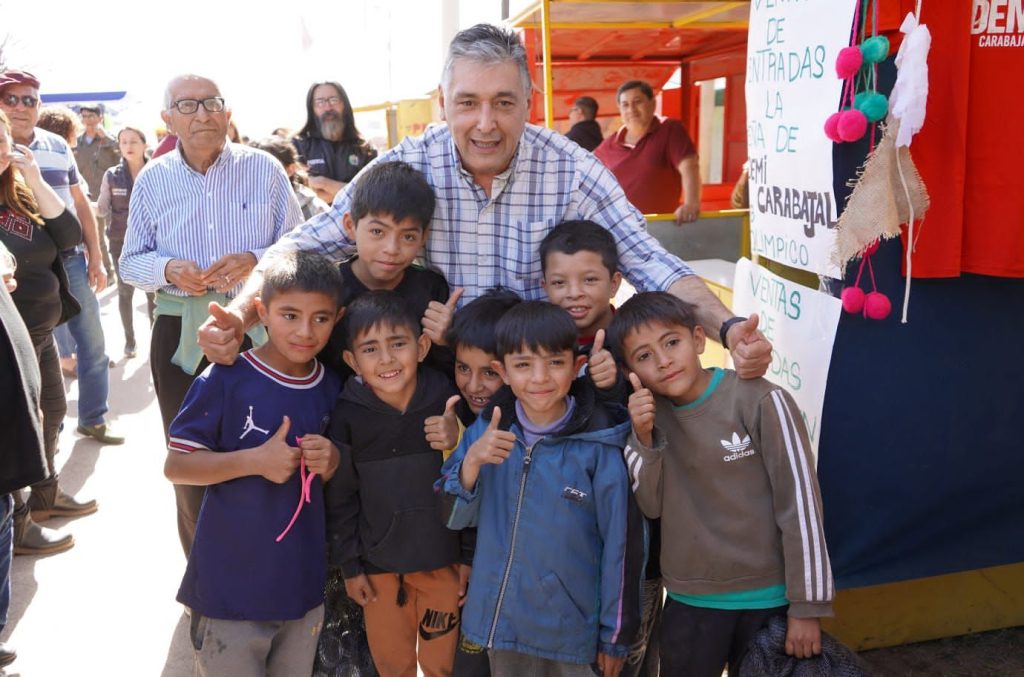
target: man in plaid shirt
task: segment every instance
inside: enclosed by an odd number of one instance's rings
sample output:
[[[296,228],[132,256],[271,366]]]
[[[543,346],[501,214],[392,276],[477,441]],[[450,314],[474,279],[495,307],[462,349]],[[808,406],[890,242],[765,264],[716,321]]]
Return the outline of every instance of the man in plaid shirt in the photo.
[[[451,43],[439,90],[445,125],[432,128],[420,137],[408,138],[376,161],[403,160],[421,171],[438,198],[425,251],[425,263],[445,275],[451,288],[464,288],[461,303],[465,304],[499,283],[530,299],[544,299],[538,245],[550,229],[563,220],[589,219],[609,229],[616,241],[624,276],[639,290],[666,290],[696,305],[700,322],[710,336],[719,336],[730,350],[738,372],[746,378],[764,374],[771,360],[771,345],[757,328],[757,318],[735,318],[685,263],[669,253],[648,233],[641,213],[629,203],[616,179],[595,157],[554,131],[528,124],[532,86],[524,47],[514,32],[483,24],[460,32]],[[358,176],[337,195],[330,209],[287,234],[267,252],[264,262],[285,251],[310,248],[340,262],[354,253],[354,245],[341,228]],[[199,343],[210,361],[230,364],[237,356],[243,329],[256,320],[252,302],[262,283],[258,265],[246,286],[227,309],[217,309],[199,332]]]

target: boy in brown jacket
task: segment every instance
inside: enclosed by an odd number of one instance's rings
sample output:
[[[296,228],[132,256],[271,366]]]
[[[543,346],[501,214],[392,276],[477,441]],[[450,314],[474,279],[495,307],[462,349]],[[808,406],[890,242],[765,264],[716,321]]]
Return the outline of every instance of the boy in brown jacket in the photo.
[[[667,293],[653,292],[636,294],[618,310],[608,331],[608,345],[627,372],[634,389],[628,404],[634,428],[624,452],[639,506],[648,518],[662,518],[661,569],[668,596],[662,619],[661,674],[717,677],[726,663],[734,676],[752,637],[774,615],[787,615],[786,653],[802,658],[821,653],[820,617],[832,615],[833,583],[823,530],[821,501],[808,436],[797,405],[786,391],[762,378],[741,380],[733,370],[702,369],[699,356],[704,350],[705,334],[696,322],[692,306]]]

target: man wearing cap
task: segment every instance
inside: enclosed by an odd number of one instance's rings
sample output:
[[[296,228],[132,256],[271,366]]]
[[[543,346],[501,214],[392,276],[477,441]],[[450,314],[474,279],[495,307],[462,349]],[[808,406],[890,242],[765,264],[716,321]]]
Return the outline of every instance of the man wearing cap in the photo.
[[[118,164],[121,158],[119,148],[116,140],[108,136],[104,128],[104,109],[102,104],[80,106],[79,114],[85,130],[78,138],[74,152],[79,171],[87,183],[89,200],[93,203],[98,202],[103,175],[107,169]],[[113,277],[113,271],[105,239],[106,226],[105,219],[97,215],[97,220],[104,265],[108,278]]]
[[[671,118],[660,119],[655,114],[657,104],[652,87],[644,81],[634,80],[623,83],[617,90],[617,100],[624,127],[607,138],[593,152],[616,176],[631,203],[644,213],[672,213],[678,223],[694,221],[699,216],[701,197],[701,182],[697,151],[683,124]]]
[[[138,173],[130,200],[127,230],[119,266],[124,281],[157,297],[150,353],[151,370],[167,443],[167,432],[193,380],[208,365],[196,343],[197,328],[207,319],[210,302],[225,302],[237,293],[264,251],[303,219],[284,167],[268,153],[242,145],[227,143],[226,135],[231,112],[214,81],[197,75],[181,75],[170,82],[165,93],[163,121],[178,138],[177,148],[151,161]],[[187,557],[190,552],[205,486],[174,485],[178,514],[179,539]],[[258,341],[262,337],[254,332],[249,335]]]
[[[81,305],[82,311],[66,324],[77,346],[79,394],[77,432],[105,444],[123,444],[124,438],[114,432],[107,422],[109,385],[108,362],[96,293],[107,285],[107,276],[103,266],[97,226],[87,195],[83,190],[77,165],[72,151],[65,140],[56,135],[35,126],[39,116],[39,80],[29,72],[9,69],[0,74],[0,106],[10,119],[14,141],[29,147],[39,164],[44,180],[55,190],[82,225],[85,252],[81,246],[62,252],[64,266],[68,275],[71,292]]]

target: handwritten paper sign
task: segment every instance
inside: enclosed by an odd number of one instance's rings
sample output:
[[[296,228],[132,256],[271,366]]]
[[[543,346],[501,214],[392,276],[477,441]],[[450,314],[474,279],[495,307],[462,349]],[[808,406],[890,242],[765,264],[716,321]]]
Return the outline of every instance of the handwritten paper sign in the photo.
[[[749,24],[746,83],[747,131],[750,189],[751,252],[784,264],[831,277],[842,276],[829,259],[835,240],[835,223],[838,215],[833,191],[832,143],[823,133],[824,120],[838,109],[842,84],[834,69],[837,52],[848,44],[856,0],[752,0]]]
[[[812,443],[813,454],[816,460],[821,428],[821,416],[831,356],[841,310],[839,299],[784,279],[742,257],[737,263],[734,284],[733,311],[742,317],[757,312],[761,321],[759,327],[774,346],[772,362],[766,374],[767,379],[784,387],[791,393],[800,409]]]

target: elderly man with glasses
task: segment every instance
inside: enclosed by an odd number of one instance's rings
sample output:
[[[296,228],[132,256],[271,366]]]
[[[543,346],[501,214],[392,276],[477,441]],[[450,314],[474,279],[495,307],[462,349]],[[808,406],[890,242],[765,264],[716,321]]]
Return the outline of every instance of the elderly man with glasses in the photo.
[[[147,292],[156,292],[156,309],[150,355],[153,380],[163,422],[165,437],[191,383],[207,364],[196,344],[196,330],[207,318],[210,301],[224,302],[236,294],[265,250],[303,218],[283,167],[267,153],[227,141],[226,135],[231,112],[214,81],[197,75],[183,75],[171,80],[166,91],[162,116],[167,128],[179,138],[176,149],[148,163],[138,176],[130,200],[128,224],[120,265],[125,281]],[[175,485],[179,535],[186,557],[190,551],[205,487]],[[262,338],[250,331],[250,338]]]

